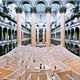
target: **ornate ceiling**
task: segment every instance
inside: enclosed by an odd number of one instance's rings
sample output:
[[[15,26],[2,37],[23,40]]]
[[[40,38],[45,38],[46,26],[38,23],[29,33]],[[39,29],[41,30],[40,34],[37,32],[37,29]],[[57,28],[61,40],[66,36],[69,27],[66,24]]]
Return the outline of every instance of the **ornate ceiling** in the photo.
[[[42,3],[42,2],[46,4],[48,6],[50,6],[51,3],[56,3],[65,5],[67,2],[73,3],[74,5],[74,2],[79,1],[80,1],[80,0],[8,0],[6,1],[10,3],[13,2],[17,2],[15,3],[20,4],[21,1],[21,3],[24,2],[22,3],[28,2],[32,4],[32,6],[33,6],[38,3]],[[4,1],[5,0],[3,0],[3,1]]]
[[[22,5],[26,3],[28,4],[26,8],[26,5],[24,8],[28,10],[28,12],[29,10],[30,12],[29,7],[35,6],[33,7],[37,7],[39,8],[36,10],[41,11],[43,12],[45,9],[45,5],[47,8],[47,6],[55,8],[52,10],[54,12],[59,9],[60,6],[65,6],[65,4],[69,3],[67,2],[74,4],[75,6],[75,2],[80,1],[80,0],[7,0],[7,4],[16,3],[16,4],[21,6]],[[53,5],[55,3],[58,5]],[[5,0],[3,0],[3,1],[4,1]]]

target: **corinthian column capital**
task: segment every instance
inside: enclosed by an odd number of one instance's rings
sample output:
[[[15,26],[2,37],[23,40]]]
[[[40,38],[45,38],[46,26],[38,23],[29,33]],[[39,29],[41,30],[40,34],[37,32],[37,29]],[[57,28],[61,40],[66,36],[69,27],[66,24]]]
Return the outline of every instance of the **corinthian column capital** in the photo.
[[[19,7],[19,6],[14,9],[16,9],[16,13],[22,13],[22,7]]]
[[[64,7],[61,7],[59,11],[61,12],[59,13],[66,13],[66,7],[62,6]]]
[[[51,13],[51,7],[46,7],[46,13]]]
[[[31,13],[36,13],[36,7],[31,7]]]

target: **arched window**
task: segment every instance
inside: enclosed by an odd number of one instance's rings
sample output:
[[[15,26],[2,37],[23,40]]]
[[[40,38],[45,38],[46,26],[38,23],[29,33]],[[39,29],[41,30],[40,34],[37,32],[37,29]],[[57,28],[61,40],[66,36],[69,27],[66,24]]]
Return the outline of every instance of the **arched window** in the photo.
[[[74,40],[74,29],[71,29],[71,40]]]
[[[31,9],[30,8],[30,4],[25,4],[21,6],[23,7],[25,12],[28,13],[30,13]]]
[[[67,31],[65,31],[65,39],[67,39]]]
[[[80,37],[79,33],[79,29],[78,26],[75,30],[75,40],[79,40],[79,35]]]
[[[52,6],[51,11],[52,12],[56,13],[59,9],[60,7],[60,5],[55,3],[56,4],[52,4],[51,8]]]
[[[38,21],[36,22],[41,23],[45,23],[46,14],[45,16],[46,7],[44,3],[41,2],[37,4],[36,9],[36,14],[37,12],[36,17],[36,18]]]
[[[69,41],[71,37],[70,34],[70,30],[68,30],[68,37]]]
[[[11,40],[11,30],[9,28],[8,35],[8,39]]]
[[[41,13],[45,12],[45,5],[41,3],[37,5],[36,9],[37,13]]]

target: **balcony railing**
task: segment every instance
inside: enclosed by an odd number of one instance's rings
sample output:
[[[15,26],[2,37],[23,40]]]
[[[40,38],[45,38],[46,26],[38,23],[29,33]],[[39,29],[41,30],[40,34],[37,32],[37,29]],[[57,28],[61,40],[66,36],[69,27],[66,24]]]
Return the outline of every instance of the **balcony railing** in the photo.
[[[0,41],[0,44],[5,44],[13,42],[17,42],[17,40],[15,39],[13,40],[6,40]]]

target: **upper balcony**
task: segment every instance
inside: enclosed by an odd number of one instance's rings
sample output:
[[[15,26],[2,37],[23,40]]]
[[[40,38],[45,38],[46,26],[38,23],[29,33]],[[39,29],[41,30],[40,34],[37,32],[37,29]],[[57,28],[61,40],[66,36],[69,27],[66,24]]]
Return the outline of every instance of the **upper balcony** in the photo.
[[[79,17],[80,15],[80,11],[76,13],[71,15],[71,16],[66,18],[66,23],[72,20],[76,17]]]

